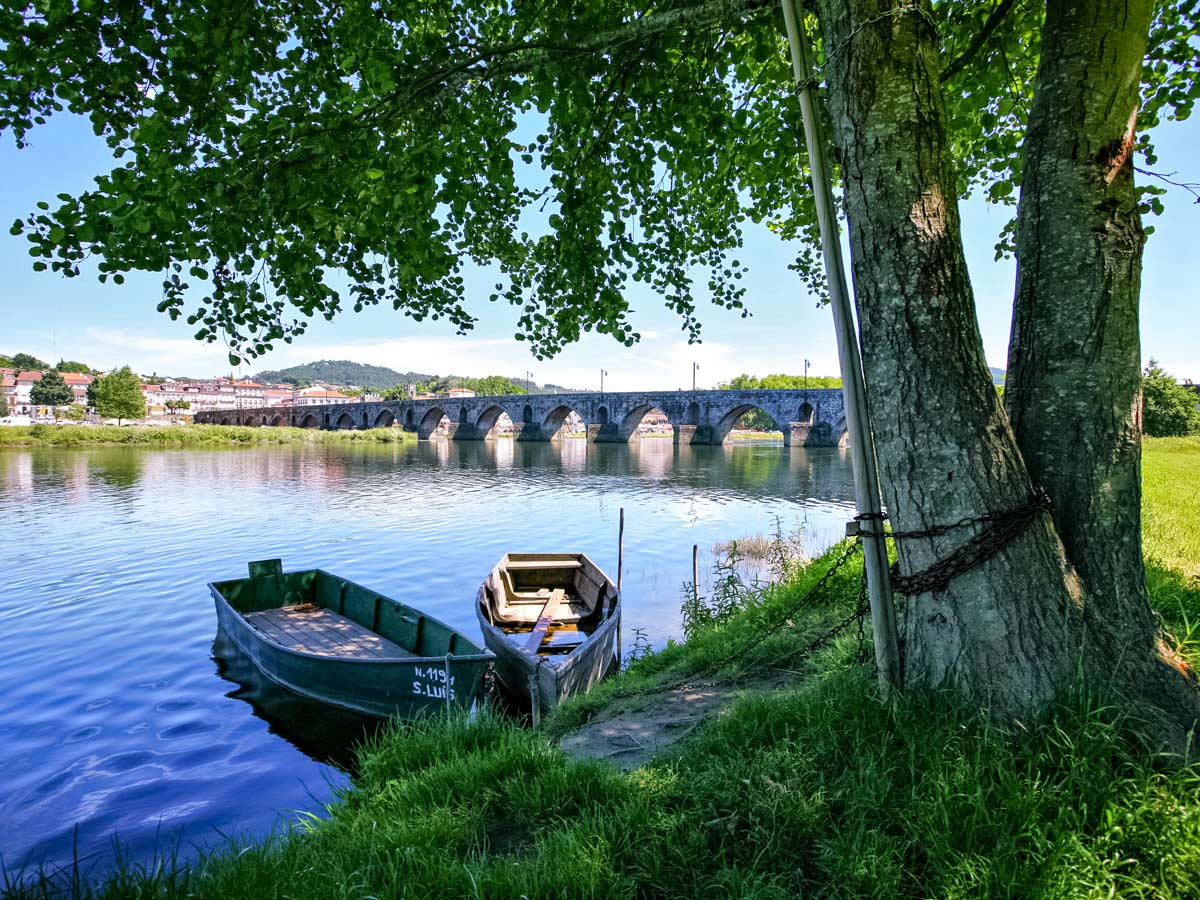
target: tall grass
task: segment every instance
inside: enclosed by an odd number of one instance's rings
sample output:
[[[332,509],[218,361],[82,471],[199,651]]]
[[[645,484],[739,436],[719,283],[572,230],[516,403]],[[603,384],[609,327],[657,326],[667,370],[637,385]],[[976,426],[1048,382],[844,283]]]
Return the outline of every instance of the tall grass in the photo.
[[[398,428],[383,428],[358,431],[327,431],[286,427],[257,428],[236,426],[197,425],[149,426],[35,426],[25,427],[0,427],[0,447],[56,446],[63,447],[128,445],[154,447],[209,447],[288,444],[320,444],[357,442],[380,443],[403,443],[415,440],[415,436]]]
[[[549,732],[530,733],[489,713],[390,728],[363,748],[357,780],[319,817],[266,840],[209,854],[190,868],[124,869],[93,887],[67,873],[37,875],[5,891],[20,900],[65,894],[109,898],[328,898],[332,897],[725,898],[1152,898],[1178,900],[1200,897],[1200,771],[1157,766],[1127,734],[1121,716],[1080,696],[1066,698],[1052,716],[1015,734],[999,731],[946,696],[911,694],[881,700],[869,671],[855,664],[856,638],[848,634],[804,663],[806,676],[788,690],[746,696],[667,755],[630,773],[564,756],[552,736],[594,713],[596,705],[665,677],[701,671],[786,611],[792,624],[741,659],[742,672],[786,660],[798,638],[854,606],[858,584],[858,562],[839,571],[811,607],[792,611],[797,599],[832,562],[828,555],[787,582],[755,595],[740,615],[636,662],[628,673],[552,716]],[[1164,459],[1181,449],[1156,442],[1147,447],[1147,491],[1147,548],[1153,570],[1175,577],[1168,596],[1151,580],[1154,603],[1200,609],[1200,584],[1180,571],[1176,533],[1197,526],[1194,508],[1177,501],[1191,486],[1155,484],[1200,463],[1200,449],[1181,448],[1192,464]]]

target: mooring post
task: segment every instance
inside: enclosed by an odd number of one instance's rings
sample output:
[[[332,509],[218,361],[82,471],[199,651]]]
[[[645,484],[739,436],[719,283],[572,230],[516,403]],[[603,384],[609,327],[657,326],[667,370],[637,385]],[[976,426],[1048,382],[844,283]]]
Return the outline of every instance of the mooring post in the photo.
[[[620,604],[619,608],[623,608],[622,585],[623,561],[624,512],[621,506],[619,516],[618,560],[617,589]],[[619,672],[623,664],[622,632],[621,634],[622,623],[618,621],[616,644],[617,670]]]
[[[837,340],[858,510],[870,523],[862,534],[864,562],[868,585],[877,673],[882,685],[889,689],[900,684],[897,624],[891,590],[886,542],[883,533],[877,461],[868,413],[859,344],[843,263],[830,173],[827,162],[827,142],[817,110],[810,51],[803,26],[802,11],[797,0],[781,0],[795,81],[798,89],[816,209]]]
[[[625,523],[624,510],[622,506],[619,512],[618,560],[617,585],[618,592],[620,592],[622,587],[623,565],[623,543]]]
[[[699,577],[698,554],[698,545],[694,544],[692,558],[693,580],[693,599],[697,609],[699,604],[699,590],[698,581]]]

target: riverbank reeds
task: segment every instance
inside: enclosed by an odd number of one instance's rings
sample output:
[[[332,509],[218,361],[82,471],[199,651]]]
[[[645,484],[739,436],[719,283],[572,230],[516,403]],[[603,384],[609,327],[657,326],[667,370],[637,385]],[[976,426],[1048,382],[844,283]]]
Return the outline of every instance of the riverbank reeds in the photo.
[[[560,708],[538,734],[491,715],[436,720],[390,729],[363,748],[355,784],[324,811],[281,835],[206,855],[189,869],[126,869],[92,887],[64,872],[7,885],[6,895],[23,900],[65,894],[103,898],[405,897],[754,898],[1153,898],[1183,900],[1200,896],[1200,770],[1158,765],[1128,734],[1121,717],[1081,696],[1067,698],[1049,719],[1016,733],[1001,731],[945,696],[909,693],[881,700],[853,629],[813,655],[795,659],[797,644],[855,608],[861,570],[857,559],[838,570],[811,604],[793,611],[796,602],[834,563],[838,547],[784,581],[753,593],[732,618],[642,658],[592,695]],[[789,626],[738,659],[743,672],[765,665],[790,667],[797,675],[785,690],[747,695],[663,756],[631,772],[566,756],[554,740],[619,694],[630,695],[669,678],[705,671],[786,611]],[[1147,445],[1147,555],[1153,572],[1173,579],[1166,595],[1152,573],[1152,600],[1169,628],[1200,619],[1200,582],[1180,569],[1176,533],[1199,527],[1186,485],[1156,483],[1200,464],[1200,446],[1154,443]]]
[[[21,427],[0,427],[0,447],[43,447],[132,446],[175,448],[204,447],[236,447],[256,445],[365,443],[403,443],[416,440],[416,436],[399,428],[384,428],[355,431],[346,430],[332,431],[286,427],[259,427],[225,426],[192,424],[161,426],[104,426],[40,425]]]

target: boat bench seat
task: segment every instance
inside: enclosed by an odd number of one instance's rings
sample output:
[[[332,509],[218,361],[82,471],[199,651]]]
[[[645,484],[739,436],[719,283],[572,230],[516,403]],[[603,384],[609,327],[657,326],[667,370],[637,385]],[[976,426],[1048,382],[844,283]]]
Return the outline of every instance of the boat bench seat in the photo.
[[[582,568],[583,564],[580,560],[571,559],[558,561],[533,560],[525,561],[510,561],[504,565],[506,570],[554,570],[558,569],[569,570]]]

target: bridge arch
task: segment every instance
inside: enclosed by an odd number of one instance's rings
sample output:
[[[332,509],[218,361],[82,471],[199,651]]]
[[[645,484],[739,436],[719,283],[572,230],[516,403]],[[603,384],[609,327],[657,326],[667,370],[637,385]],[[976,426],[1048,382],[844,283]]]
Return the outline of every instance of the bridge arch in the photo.
[[[512,419],[500,405],[491,405],[482,411],[475,423],[476,434],[486,440],[493,439],[495,435],[495,430],[502,417],[507,419],[511,425]]]
[[[610,414],[607,406],[601,405],[597,411],[597,424],[603,427],[609,424]]]
[[[281,414],[276,414],[273,418],[270,423],[272,427],[282,427],[287,425],[287,419]]]
[[[299,427],[304,428],[318,428],[321,422],[315,413],[309,412],[302,417],[299,423]]]
[[[774,430],[779,430],[781,426],[772,413],[758,404],[746,403],[741,403],[726,412],[718,421],[713,429],[713,444],[724,443],[733,429],[745,414],[756,410],[771,421]]]
[[[372,427],[376,428],[389,427],[393,426],[396,420],[393,412],[386,408],[378,412]]]
[[[534,420],[534,414],[533,407],[528,403],[524,405],[522,413],[522,422],[526,425],[533,424]]]
[[[405,424],[407,429],[411,431],[415,425],[414,410],[411,406],[406,410],[405,417]]]
[[[669,423],[670,417],[661,408],[651,403],[643,403],[635,406],[624,416],[620,426],[620,437],[625,440],[631,440],[638,432],[645,419],[653,413],[657,413],[666,418]]]
[[[458,421],[460,425],[465,425],[468,421],[468,413],[467,408],[464,404],[459,410]]]
[[[434,406],[428,410],[422,418],[418,427],[418,438],[421,440],[429,440],[438,428],[442,419],[446,417],[446,413],[441,406]]]
[[[699,403],[693,400],[686,407],[682,424],[692,426],[699,426],[701,411]]]
[[[811,425],[814,420],[814,408],[805,400],[799,408],[797,421],[801,424],[806,424]]]
[[[224,426],[228,426],[232,424],[231,416],[225,415],[220,418],[218,424]]]
[[[544,439],[552,441],[562,440],[565,436],[564,432],[567,421],[572,413],[579,415],[572,407],[564,404],[552,409],[543,420],[540,431]],[[527,411],[531,408],[526,406]]]
[[[337,430],[354,430],[356,427],[356,421],[350,412],[344,412],[335,420],[334,427]]]

